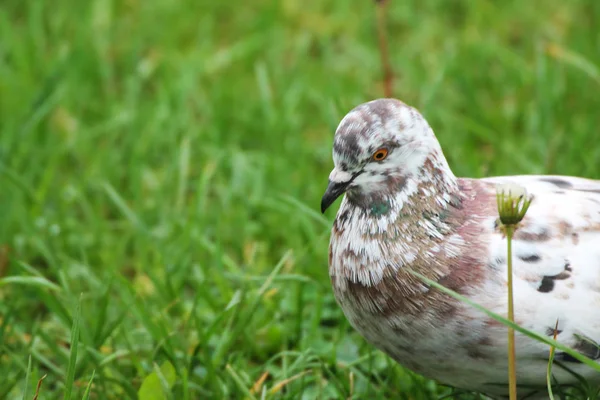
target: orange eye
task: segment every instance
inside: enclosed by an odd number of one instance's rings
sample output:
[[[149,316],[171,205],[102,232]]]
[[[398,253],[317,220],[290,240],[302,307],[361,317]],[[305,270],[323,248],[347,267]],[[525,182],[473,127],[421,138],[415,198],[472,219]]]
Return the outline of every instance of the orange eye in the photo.
[[[378,150],[373,154],[372,159],[376,161],[380,161],[384,160],[387,156],[388,155],[388,151],[386,148],[382,148]]]

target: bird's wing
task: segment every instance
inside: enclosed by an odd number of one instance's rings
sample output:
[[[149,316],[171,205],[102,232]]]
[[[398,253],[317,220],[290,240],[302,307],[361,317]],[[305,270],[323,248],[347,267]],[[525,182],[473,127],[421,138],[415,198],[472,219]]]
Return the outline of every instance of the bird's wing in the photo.
[[[515,304],[517,321],[525,327],[551,336],[558,320],[558,340],[576,349],[590,358],[600,359],[600,254],[600,181],[565,176],[507,176],[482,179],[482,181],[496,184],[512,182],[526,188],[534,197],[530,208],[515,235],[513,242],[513,268],[515,279]],[[489,267],[498,269],[498,276],[506,276],[507,242],[499,228],[495,226],[489,246]],[[494,215],[485,223],[493,225],[498,215]],[[505,308],[505,298],[497,304],[499,308]],[[565,360],[572,361],[568,355],[562,354]]]

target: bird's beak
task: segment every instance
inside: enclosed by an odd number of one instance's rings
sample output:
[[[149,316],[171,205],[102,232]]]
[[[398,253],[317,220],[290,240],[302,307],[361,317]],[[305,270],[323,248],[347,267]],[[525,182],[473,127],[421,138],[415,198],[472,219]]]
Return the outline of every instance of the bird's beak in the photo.
[[[321,210],[323,214],[334,201],[346,191],[351,183],[354,177],[350,174],[344,171],[341,171],[335,168],[331,173],[329,177],[329,183],[327,188],[322,198],[321,203]]]

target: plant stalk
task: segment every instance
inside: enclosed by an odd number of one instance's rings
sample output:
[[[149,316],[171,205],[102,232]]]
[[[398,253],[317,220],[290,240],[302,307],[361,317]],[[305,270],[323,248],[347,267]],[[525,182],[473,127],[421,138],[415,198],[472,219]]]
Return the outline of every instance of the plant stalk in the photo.
[[[510,225],[506,225],[507,249],[507,265],[508,275],[507,279],[508,285],[508,319],[514,323],[514,311],[513,288],[512,252],[512,239],[514,231],[514,226]],[[517,400],[516,373],[516,362],[515,339],[514,329],[511,327],[508,328],[508,350],[509,394],[509,400]]]
[[[383,87],[384,97],[389,98],[393,97],[393,74],[388,47],[388,40],[386,26],[386,6],[387,0],[375,0],[376,6],[376,18],[378,41],[383,77]]]

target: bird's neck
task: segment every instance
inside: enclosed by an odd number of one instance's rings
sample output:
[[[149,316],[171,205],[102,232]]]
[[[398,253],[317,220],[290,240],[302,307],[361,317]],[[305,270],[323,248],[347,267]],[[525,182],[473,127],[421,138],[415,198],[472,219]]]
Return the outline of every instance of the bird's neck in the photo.
[[[457,188],[458,184],[449,179],[442,188],[434,183],[439,176],[431,175],[431,181],[427,182],[407,179],[406,187],[394,196],[382,197],[372,201],[368,207],[354,204],[348,195],[344,200],[333,227],[330,255],[330,273],[335,291],[339,294],[352,286],[369,288],[377,286],[387,279],[388,284],[403,281],[404,297],[418,296],[423,288],[422,282],[405,271],[412,270],[436,280],[448,273],[446,263],[439,263],[437,257],[446,257],[451,254],[458,254],[458,248],[448,240],[456,223],[456,209],[461,208],[463,199]],[[376,293],[368,295],[375,301]]]
[[[443,159],[430,158],[419,168],[419,173],[404,179],[399,190],[392,193],[366,194],[356,192],[347,194],[338,213],[332,232],[331,254],[334,261],[330,269],[332,277],[346,277],[336,281],[338,285],[344,285],[345,280],[366,286],[372,286],[378,284],[385,274],[395,274],[406,266],[414,269],[434,279],[446,272],[437,270],[431,265],[437,265],[433,259],[439,251],[445,251],[443,243],[452,233],[452,228],[456,223],[454,214],[462,205],[463,198],[458,187],[458,182]]]

